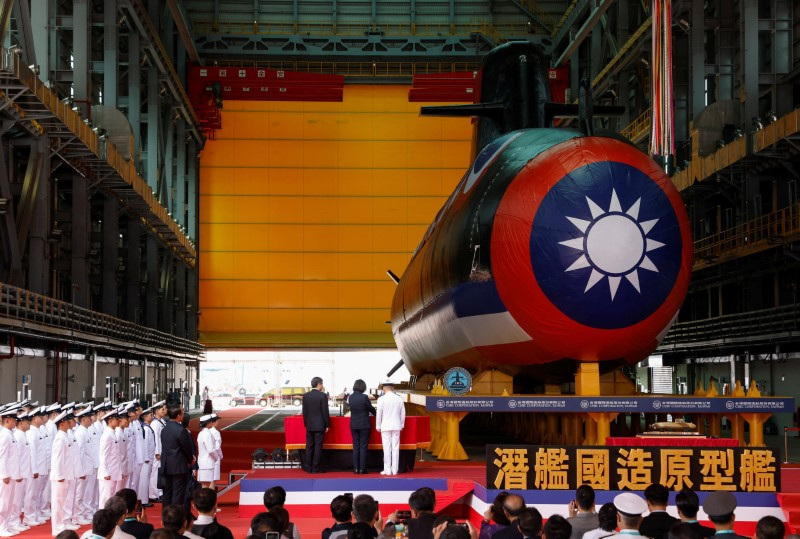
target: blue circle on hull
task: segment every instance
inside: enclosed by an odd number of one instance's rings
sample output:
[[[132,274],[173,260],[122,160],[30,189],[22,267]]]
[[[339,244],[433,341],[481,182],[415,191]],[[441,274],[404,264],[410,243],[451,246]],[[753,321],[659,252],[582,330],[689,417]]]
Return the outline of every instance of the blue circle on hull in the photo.
[[[530,255],[535,277],[544,294],[561,312],[585,326],[603,329],[617,329],[631,326],[652,315],[664,302],[674,286],[680,270],[682,247],[679,223],[671,202],[662,188],[645,173],[627,164],[602,161],[576,168],[554,185],[544,198],[534,218],[530,240]]]

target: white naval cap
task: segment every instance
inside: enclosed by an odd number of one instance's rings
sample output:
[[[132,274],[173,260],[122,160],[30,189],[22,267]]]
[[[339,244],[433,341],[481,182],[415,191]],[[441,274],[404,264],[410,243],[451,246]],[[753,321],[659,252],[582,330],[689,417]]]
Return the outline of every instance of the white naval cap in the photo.
[[[212,415],[208,414],[209,415],[204,415],[199,418],[201,425],[203,425],[207,424],[212,421]]]
[[[53,420],[55,424],[58,424],[68,419],[71,415],[67,410],[64,410],[57,416]]]
[[[47,407],[45,412],[50,413],[61,410],[61,405],[58,403],[54,403],[48,406]]]
[[[153,409],[156,409],[161,407],[165,405],[166,404],[166,400],[161,400],[153,405]]]
[[[93,409],[91,405],[89,406],[83,410],[75,414],[76,417],[80,418],[85,416],[89,416],[93,413]]]
[[[10,407],[6,409],[5,409],[0,412],[0,417],[4,418],[7,417],[12,417],[16,418],[17,414],[21,409],[22,408],[16,407]]]
[[[626,515],[633,516],[639,516],[648,510],[645,500],[639,496],[631,492],[625,492],[616,496],[613,501],[614,505],[618,511]]]

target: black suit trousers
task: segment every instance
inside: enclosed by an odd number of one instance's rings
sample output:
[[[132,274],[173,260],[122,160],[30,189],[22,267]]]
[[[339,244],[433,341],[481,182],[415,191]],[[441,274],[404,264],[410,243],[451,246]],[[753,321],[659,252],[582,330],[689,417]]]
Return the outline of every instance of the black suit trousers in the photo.
[[[321,471],[320,463],[325,431],[311,431],[307,430],[306,443],[306,471],[312,473]]]
[[[353,444],[353,465],[355,470],[366,470],[366,459],[368,443],[371,429],[367,428],[368,429],[351,429]]]
[[[187,511],[191,508],[187,502],[188,473],[186,474],[174,474],[164,475],[164,480],[163,499],[162,506],[171,505],[178,505],[186,507]]]

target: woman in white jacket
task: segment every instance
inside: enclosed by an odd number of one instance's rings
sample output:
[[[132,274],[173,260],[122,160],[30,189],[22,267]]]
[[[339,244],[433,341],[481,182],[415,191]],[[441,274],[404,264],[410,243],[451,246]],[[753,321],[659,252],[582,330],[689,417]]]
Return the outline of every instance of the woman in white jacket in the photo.
[[[201,429],[197,437],[198,453],[198,460],[197,458],[198,470],[197,479],[201,486],[214,489],[214,470],[215,464],[218,459],[218,454],[216,450],[216,441],[210,429],[212,419],[211,415],[205,415],[200,418],[200,425]]]

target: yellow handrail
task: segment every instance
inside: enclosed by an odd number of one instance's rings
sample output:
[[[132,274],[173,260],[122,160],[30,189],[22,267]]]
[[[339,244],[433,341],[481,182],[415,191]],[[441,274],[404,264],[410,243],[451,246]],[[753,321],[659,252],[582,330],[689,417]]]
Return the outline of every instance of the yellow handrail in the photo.
[[[649,132],[651,121],[651,110],[648,109],[635,119],[627,126],[620,131],[620,134],[635,143],[639,142]]]

